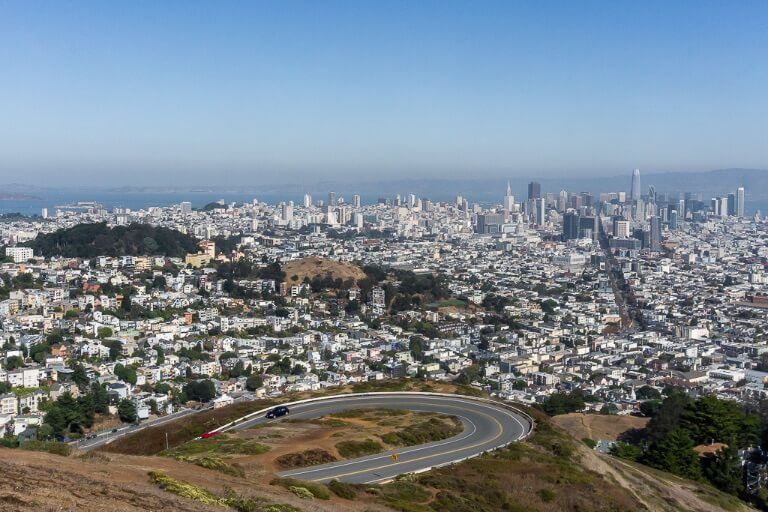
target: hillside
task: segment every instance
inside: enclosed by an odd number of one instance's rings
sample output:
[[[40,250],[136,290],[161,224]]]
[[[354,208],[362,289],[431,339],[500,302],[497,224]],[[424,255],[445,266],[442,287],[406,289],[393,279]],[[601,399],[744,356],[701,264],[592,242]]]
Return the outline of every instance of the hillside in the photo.
[[[98,256],[119,256],[156,255],[172,257],[182,257],[188,253],[195,253],[198,249],[198,241],[193,237],[171,229],[136,223],[125,226],[108,227],[105,223],[94,223],[90,224],[80,224],[71,228],[58,230],[52,233],[39,235],[32,241],[24,245],[34,249],[35,255],[91,258]]]
[[[572,413],[555,416],[551,419],[556,425],[569,433],[578,440],[585,438],[596,440],[607,440],[616,441],[622,433],[632,429],[642,429],[648,424],[648,418],[633,416],[624,416]]]
[[[66,457],[20,450],[0,452],[12,477],[0,483],[0,510],[52,510],[55,503],[79,510],[113,509],[118,510],[226,510],[172,494],[177,491],[210,502],[231,504],[229,510],[282,511],[378,511],[391,510],[428,512],[557,511],[656,511],[745,512],[752,510],[737,499],[708,486],[615,458],[598,454],[554,424],[545,414],[530,409],[537,421],[536,431],[528,440],[464,462],[382,485],[346,485],[329,486],[272,478],[276,463],[291,464],[298,457],[341,457],[337,443],[354,436],[377,435],[376,424],[402,429],[407,416],[367,420],[354,414],[303,423],[294,420],[268,428],[251,429],[234,436],[224,436],[211,443],[187,442],[200,432],[265,404],[253,401],[185,418],[174,425],[150,428],[109,445],[93,455]],[[415,390],[478,394],[477,390],[455,385],[408,380],[359,384],[333,392]],[[261,505],[235,507],[227,496],[236,496]],[[590,422],[592,432],[610,432],[610,427],[599,422]],[[165,432],[169,432],[171,451],[163,455]],[[309,492],[315,499],[299,498]]]
[[[306,281],[311,281],[315,278],[325,278],[329,275],[332,280],[340,279],[344,281],[351,279],[355,281],[365,278],[366,276],[362,269],[352,264],[340,262],[329,259],[317,257],[310,257],[288,262],[282,268],[286,275],[285,281],[289,284],[300,284]]]

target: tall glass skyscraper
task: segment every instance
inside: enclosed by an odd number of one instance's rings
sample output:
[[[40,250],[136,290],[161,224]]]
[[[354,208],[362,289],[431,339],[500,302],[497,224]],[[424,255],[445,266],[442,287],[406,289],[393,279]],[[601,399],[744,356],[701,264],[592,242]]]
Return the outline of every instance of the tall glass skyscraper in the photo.
[[[639,169],[634,169],[632,176],[631,187],[630,198],[633,202],[641,198],[640,172]]]

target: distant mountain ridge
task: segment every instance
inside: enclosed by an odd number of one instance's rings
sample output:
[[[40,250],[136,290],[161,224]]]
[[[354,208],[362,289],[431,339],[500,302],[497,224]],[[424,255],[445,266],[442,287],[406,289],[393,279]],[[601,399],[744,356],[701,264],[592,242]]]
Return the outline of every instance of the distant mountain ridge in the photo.
[[[624,173],[611,176],[593,177],[581,177],[577,174],[557,177],[520,176],[518,172],[508,178],[495,173],[491,176],[483,176],[481,169],[470,178],[430,178],[375,180],[350,180],[336,179],[277,184],[210,186],[195,185],[166,187],[138,186],[103,187],[86,190],[78,188],[84,196],[89,195],[97,197],[99,193],[119,194],[198,193],[223,194],[229,192],[264,197],[282,196],[289,198],[309,192],[317,199],[324,199],[328,191],[335,191],[338,197],[344,197],[349,200],[352,194],[360,194],[365,197],[392,197],[396,194],[413,193],[421,197],[442,201],[461,195],[475,201],[488,202],[499,202],[506,188],[507,179],[511,182],[514,195],[519,199],[527,197],[527,184],[531,181],[538,181],[542,186],[542,191],[556,193],[562,190],[577,192],[583,191],[595,193],[617,191],[629,191],[632,169],[628,167]],[[720,195],[735,191],[738,186],[745,186],[748,198],[755,200],[768,199],[768,170],[737,168],[689,172],[655,172],[646,174],[641,167],[641,185],[644,192],[650,184],[660,193],[689,192],[702,194],[705,200],[708,196]],[[45,195],[54,189],[18,184],[0,185],[0,193]],[[57,188],[58,193],[66,189]]]

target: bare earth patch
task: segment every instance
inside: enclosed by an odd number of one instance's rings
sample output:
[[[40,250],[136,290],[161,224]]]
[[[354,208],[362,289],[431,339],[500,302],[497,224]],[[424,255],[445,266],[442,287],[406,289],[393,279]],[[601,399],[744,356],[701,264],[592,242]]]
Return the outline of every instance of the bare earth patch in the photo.
[[[552,422],[565,430],[577,439],[588,438],[594,440],[617,440],[622,433],[632,429],[642,429],[647,425],[649,418],[630,416],[605,415],[591,414],[571,413],[552,417]]]

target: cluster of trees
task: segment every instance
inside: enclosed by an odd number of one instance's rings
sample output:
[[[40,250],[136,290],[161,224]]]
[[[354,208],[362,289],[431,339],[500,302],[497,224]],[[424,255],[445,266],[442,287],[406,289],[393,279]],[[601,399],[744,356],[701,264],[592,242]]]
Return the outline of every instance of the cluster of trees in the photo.
[[[33,248],[37,254],[41,254],[47,257],[52,256],[91,258],[103,255],[111,256],[132,255],[163,255],[171,257],[182,257],[186,254],[197,252],[199,242],[193,237],[172,229],[144,224],[133,223],[127,226],[108,227],[106,223],[79,224],[71,228],[58,230],[49,234],[41,234],[26,245]]]
[[[63,393],[55,402],[46,405],[46,413],[43,426],[38,430],[38,437],[42,439],[61,439],[70,434],[82,434],[84,428],[89,428],[93,425],[95,414],[108,414],[109,397],[105,388],[101,385],[94,383],[87,393],[82,394],[75,399],[70,393]]]
[[[541,404],[541,409],[550,416],[565,414],[581,411],[585,408],[586,402],[589,398],[580,390],[577,389],[567,393],[563,392],[552,393],[548,399]]]
[[[204,380],[192,381],[185,385],[182,392],[183,396],[182,401],[191,400],[201,402],[208,402],[216,396],[216,391],[214,383],[210,380],[206,379]]]
[[[632,432],[613,448],[613,455],[633,460],[691,479],[706,481],[723,491],[749,499],[763,501],[759,496],[748,496],[744,485],[743,470],[738,450],[752,446],[765,445],[768,440],[768,411],[751,410],[736,402],[723,400],[708,395],[693,399],[683,392],[676,390],[667,390],[668,395],[651,410],[652,417],[645,429]],[[693,448],[699,445],[709,445],[713,443],[723,443],[721,450],[702,458]]]

